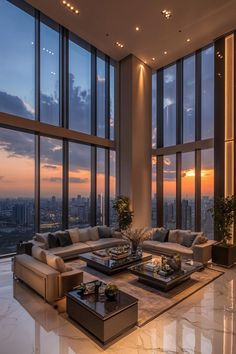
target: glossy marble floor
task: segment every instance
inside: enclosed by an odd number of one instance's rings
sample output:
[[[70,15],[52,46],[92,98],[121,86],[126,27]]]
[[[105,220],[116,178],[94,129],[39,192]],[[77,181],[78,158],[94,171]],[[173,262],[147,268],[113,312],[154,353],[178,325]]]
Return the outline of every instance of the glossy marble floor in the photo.
[[[113,343],[108,348],[102,348],[84,333],[63,317],[57,314],[57,311],[47,304],[31,290],[19,283],[12,280],[11,265],[10,260],[0,260],[0,354],[72,354],[79,353],[83,354],[112,353],[118,354],[171,353],[183,353],[188,354],[192,353],[207,354],[236,354],[236,267],[226,271],[225,274],[164,314],[143,327],[131,331],[128,335]]]

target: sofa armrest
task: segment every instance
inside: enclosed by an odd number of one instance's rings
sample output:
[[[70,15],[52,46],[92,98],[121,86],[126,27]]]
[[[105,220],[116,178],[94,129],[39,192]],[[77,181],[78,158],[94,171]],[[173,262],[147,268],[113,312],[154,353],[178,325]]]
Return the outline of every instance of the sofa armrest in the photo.
[[[64,296],[67,292],[71,291],[74,287],[79,285],[82,281],[83,283],[83,272],[77,269],[73,269],[73,270],[65,272],[60,274],[59,281],[59,295],[60,297]]]
[[[216,241],[214,240],[208,240],[206,243],[202,244],[198,244],[193,247],[193,260],[205,264],[212,258],[212,245],[216,243]]]

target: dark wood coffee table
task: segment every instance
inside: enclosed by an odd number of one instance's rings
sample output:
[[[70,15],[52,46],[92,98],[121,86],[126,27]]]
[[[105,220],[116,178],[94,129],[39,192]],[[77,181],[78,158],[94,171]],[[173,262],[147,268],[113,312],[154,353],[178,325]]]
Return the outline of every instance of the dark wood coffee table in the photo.
[[[86,262],[88,267],[91,267],[103,273],[110,275],[120,272],[126,269],[132,265],[142,262],[150,260],[152,257],[152,255],[147,253],[142,253],[142,255],[141,256],[133,255],[131,254],[124,258],[118,260],[103,258],[94,254],[93,252],[88,252],[90,253],[84,253],[79,255],[78,258]]]
[[[67,294],[67,312],[68,316],[98,339],[102,344],[106,344],[112,340],[136,325],[138,318],[138,300],[122,291],[119,291],[116,299],[111,301],[107,299],[104,295],[97,294],[83,295],[78,292],[78,290],[73,290]]]
[[[192,264],[185,263],[187,262],[182,260],[181,265],[181,270],[177,271],[174,271],[174,273],[168,276],[163,276],[154,271],[148,269],[144,266],[149,262],[145,262],[129,267],[130,272],[138,276],[138,281],[139,281],[152,287],[159,289],[163,291],[167,291],[173,288],[190,278],[191,274],[197,271],[204,269],[203,264],[198,262],[192,262]]]

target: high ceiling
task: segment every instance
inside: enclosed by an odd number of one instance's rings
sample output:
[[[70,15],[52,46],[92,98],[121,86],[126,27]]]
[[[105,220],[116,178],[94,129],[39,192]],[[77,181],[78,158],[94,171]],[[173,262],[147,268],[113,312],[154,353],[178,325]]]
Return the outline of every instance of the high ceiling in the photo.
[[[78,8],[81,14],[75,15],[62,4],[62,0],[26,0],[31,4],[93,45],[113,58],[119,60],[131,53],[147,63],[153,68],[161,67],[208,44],[218,37],[236,28],[236,0],[70,0],[66,0]],[[167,21],[160,12],[165,9],[171,10],[173,16]],[[124,48],[119,48],[113,43],[117,42],[124,43]],[[140,27],[140,31],[135,30],[136,25]]]

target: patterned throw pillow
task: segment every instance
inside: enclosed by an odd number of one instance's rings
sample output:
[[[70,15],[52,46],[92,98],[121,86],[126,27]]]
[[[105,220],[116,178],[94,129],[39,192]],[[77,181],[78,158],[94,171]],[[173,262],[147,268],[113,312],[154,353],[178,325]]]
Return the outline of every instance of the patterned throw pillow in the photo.
[[[162,228],[164,229],[157,229],[155,233],[153,234],[153,238],[151,238],[155,241],[162,242],[166,242],[168,241],[168,237],[169,231],[170,230],[166,229]]]
[[[181,243],[181,245],[189,248],[191,247],[194,241],[198,234],[196,233],[188,233],[190,234],[185,234],[183,237],[183,239]]]

